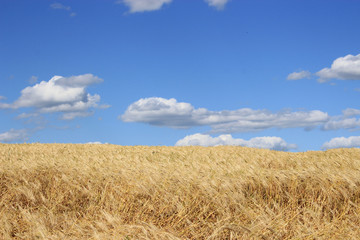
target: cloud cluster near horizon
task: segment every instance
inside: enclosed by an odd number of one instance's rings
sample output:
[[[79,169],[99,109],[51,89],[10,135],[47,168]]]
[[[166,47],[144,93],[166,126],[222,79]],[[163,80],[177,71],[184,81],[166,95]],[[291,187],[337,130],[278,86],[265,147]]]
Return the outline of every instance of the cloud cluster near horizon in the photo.
[[[230,134],[222,135],[215,137],[211,137],[210,135],[202,134],[196,134],[190,135],[176,142],[175,146],[214,146],[225,145],[242,146],[256,148],[263,148],[267,149],[283,151],[287,151],[291,149],[295,149],[297,148],[296,144],[289,144],[285,142],[282,138],[278,137],[259,137],[251,138],[250,140],[246,140],[237,138],[233,138]]]
[[[110,144],[106,142],[107,143],[103,143],[99,141],[95,141],[93,142],[88,142],[84,144],[95,144],[97,145],[102,144]]]
[[[341,148],[351,148],[360,147],[360,136],[352,136],[347,138],[343,137],[332,138],[329,142],[327,142],[322,145],[322,149]]]
[[[164,5],[169,4],[174,0],[118,0],[114,2],[117,4],[124,4],[129,8],[129,12],[132,13],[140,12],[153,11],[160,10]],[[226,4],[229,0],[204,0],[209,6],[214,7],[218,10],[223,10]]]
[[[29,136],[28,130],[24,129],[20,129],[16,130],[14,129],[10,129],[9,131],[2,133],[0,133],[0,142],[4,142],[6,143],[10,142],[19,141],[23,142],[27,140]]]
[[[0,103],[0,109],[9,109],[32,108],[34,109],[36,114],[32,113],[23,113],[19,115],[19,118],[26,118],[41,113],[62,113],[61,119],[66,120],[70,120],[79,117],[86,117],[92,115],[93,111],[90,109],[99,108],[105,108],[109,106],[105,105],[99,105],[100,99],[100,95],[96,94],[92,95],[85,90],[90,85],[104,81],[100,78],[91,74],[85,74],[83,75],[73,76],[69,77],[55,76],[48,81],[41,81],[40,83],[27,87],[22,90],[19,98],[12,103]]]

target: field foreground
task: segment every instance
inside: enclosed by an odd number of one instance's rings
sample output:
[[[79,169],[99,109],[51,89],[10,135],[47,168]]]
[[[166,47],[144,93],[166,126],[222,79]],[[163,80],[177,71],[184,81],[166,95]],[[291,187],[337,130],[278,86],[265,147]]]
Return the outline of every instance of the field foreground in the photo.
[[[47,144],[0,144],[0,239],[186,239],[360,239],[360,149],[336,149],[323,152],[289,153],[230,146],[218,147],[127,147],[111,145]]]

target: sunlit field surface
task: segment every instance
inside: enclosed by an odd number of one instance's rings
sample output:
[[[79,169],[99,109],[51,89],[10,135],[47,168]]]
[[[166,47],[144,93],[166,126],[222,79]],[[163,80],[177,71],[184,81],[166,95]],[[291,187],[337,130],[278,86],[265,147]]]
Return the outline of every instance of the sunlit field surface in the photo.
[[[323,152],[290,153],[230,146],[208,147],[126,147],[113,145],[43,144],[0,144],[0,239],[183,239],[360,239],[360,149],[336,149]]]

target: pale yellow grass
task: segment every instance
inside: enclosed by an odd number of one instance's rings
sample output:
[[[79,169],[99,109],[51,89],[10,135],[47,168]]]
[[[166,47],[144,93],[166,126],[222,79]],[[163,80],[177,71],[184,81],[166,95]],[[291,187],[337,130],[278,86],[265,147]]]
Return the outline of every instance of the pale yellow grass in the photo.
[[[239,147],[126,147],[111,145],[31,144],[0,144],[0,239],[166,239],[360,239],[360,149],[339,149],[322,152],[290,153]]]

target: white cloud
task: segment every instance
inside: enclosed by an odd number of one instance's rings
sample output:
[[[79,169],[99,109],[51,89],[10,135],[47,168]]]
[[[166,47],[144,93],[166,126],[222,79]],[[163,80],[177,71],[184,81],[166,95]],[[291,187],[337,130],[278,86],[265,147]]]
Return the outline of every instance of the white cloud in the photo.
[[[28,139],[28,131],[24,129],[17,130],[13,129],[12,129],[8,131],[0,134],[0,142],[9,142],[20,141],[24,141]]]
[[[52,77],[55,78],[56,78],[56,84],[59,85],[67,87],[85,87],[94,84],[103,82],[103,79],[100,78],[91,74],[85,74],[83,75],[73,76],[65,78],[66,77],[56,76]]]
[[[266,110],[253,110],[249,109],[247,114],[243,116],[242,112],[246,109],[238,109],[240,110],[231,111],[231,116],[232,115],[238,119],[232,121],[221,123],[214,124],[212,127],[214,132],[224,132],[228,133],[237,132],[243,132],[261,130],[272,128],[300,128],[311,129],[323,124],[328,121],[329,117],[327,113],[317,110],[308,111],[290,112],[286,112],[272,113]]]
[[[360,119],[354,117],[360,115],[360,109],[348,108],[346,109],[342,111],[343,115],[335,116],[331,117],[322,127],[322,130],[336,130],[341,129],[356,130],[360,130]]]
[[[77,15],[76,14],[75,12],[71,12],[71,9],[72,10],[70,6],[66,6],[60,3],[54,3],[49,6],[53,9],[62,10],[64,10],[72,13],[70,13],[71,18],[72,17]]]
[[[35,108],[37,113],[49,113],[60,112],[64,113],[62,117],[64,119],[72,119],[76,117],[82,116],[82,117],[91,115],[90,108],[103,108],[109,106],[99,106],[100,96],[96,94],[92,95],[86,92],[86,87],[92,84],[103,82],[103,80],[91,74],[85,74],[83,75],[69,77],[55,76],[48,81],[43,81],[33,86],[27,87],[21,91],[21,96],[11,104],[0,103],[0,108],[11,108],[15,109],[28,107]]]
[[[332,64],[330,68],[325,68],[316,73],[316,75],[320,77],[318,81],[321,82],[325,82],[330,80],[331,79],[352,80],[360,80],[360,54],[355,56],[352,55],[348,55],[344,57],[337,58]]]
[[[16,118],[17,119],[21,119],[34,118],[39,116],[39,114],[37,113],[23,113],[19,114]]]
[[[71,11],[71,7],[70,6],[66,6],[60,3],[54,3],[50,5],[51,8],[56,9],[61,9],[69,11]]]
[[[297,127],[310,128],[316,127],[325,123],[330,119],[327,113],[317,110],[292,112],[286,111],[275,113],[265,110],[255,110],[248,108],[244,108],[231,111],[227,110],[221,111],[210,111],[204,108],[195,109],[191,104],[183,102],[179,102],[175,99],[168,99],[154,97],[150,98],[143,98],[131,104],[120,118],[126,122],[139,122],[146,123],[157,126],[163,126],[175,128],[189,128],[195,126],[212,126],[212,132],[223,133],[228,133],[254,131],[272,128],[293,128]]]
[[[360,109],[346,108],[348,109],[346,109],[342,111],[344,116],[347,117],[355,116],[360,115]]]
[[[187,103],[178,102],[173,98],[169,99],[159,98],[154,97],[152,98],[147,98],[141,99],[135,102],[129,106],[124,115],[121,116],[121,119],[126,122],[141,122],[148,123],[152,125],[173,127],[174,128],[187,128],[193,125],[199,125],[193,118],[194,113],[196,111],[191,104]],[[208,110],[204,110],[205,112]]]
[[[226,4],[229,0],[205,0],[205,2],[207,2],[209,6],[211,6],[217,8],[219,10],[225,9],[224,8]]]
[[[352,136],[347,138],[343,137],[333,138],[328,142],[325,142],[322,147],[322,149],[339,148],[347,148],[360,147],[360,136]]]
[[[326,123],[324,125],[322,129],[325,130],[331,130],[346,129],[350,129],[355,130],[360,129],[360,119],[352,118],[344,118],[334,117]]]
[[[276,150],[287,151],[291,149],[295,149],[298,147],[294,144],[289,144],[285,142],[282,138],[278,137],[256,137],[249,140],[238,139],[234,138],[229,134],[223,135],[216,137],[212,137],[209,135],[201,134],[197,133],[199,134],[190,135],[178,141],[175,145],[178,146],[188,146],[192,145],[199,146],[211,146],[226,145],[243,146],[257,148],[263,148]]]
[[[1,109],[6,109],[11,108],[11,105],[6,103],[2,103],[0,102],[0,110]],[[0,100],[1,101],[1,100],[5,100],[6,98],[7,97],[0,96]]]
[[[119,0],[115,2],[122,5],[122,3],[129,7],[130,11],[130,13],[140,12],[149,11],[159,10],[164,4],[168,4],[172,2],[172,0]]]
[[[0,109],[4,109],[9,108],[9,104],[3,103],[0,102],[0,108]],[[6,100],[7,98],[4,96],[0,96],[0,101],[2,100]]]
[[[63,120],[70,120],[74,119],[78,117],[88,117],[93,115],[95,113],[93,112],[67,112],[69,113],[64,113],[61,118]]]
[[[89,109],[90,108],[94,107],[94,108],[98,106],[98,104],[97,104],[100,100],[100,96],[96,94],[94,95],[86,94],[86,98],[85,96],[86,101],[80,101],[74,100],[73,102],[67,103],[61,103],[54,105],[53,105],[46,107],[42,107],[40,111],[41,112],[45,113],[62,112],[83,112]]]
[[[291,73],[287,76],[287,80],[298,80],[306,78],[309,78],[311,75],[312,74],[308,71],[301,71],[299,72],[295,72]]]
[[[74,104],[88,101],[87,100],[89,95],[85,91],[86,84],[80,85],[75,82],[71,86],[68,80],[74,77],[66,78],[59,76],[55,76],[48,81],[49,82],[44,81],[40,82],[40,83],[30,87],[27,87],[21,91],[21,95],[18,100],[13,103],[13,108],[30,107],[34,107],[42,109],[45,109],[66,104]],[[84,74],[76,77],[84,78],[93,77],[91,74]]]

